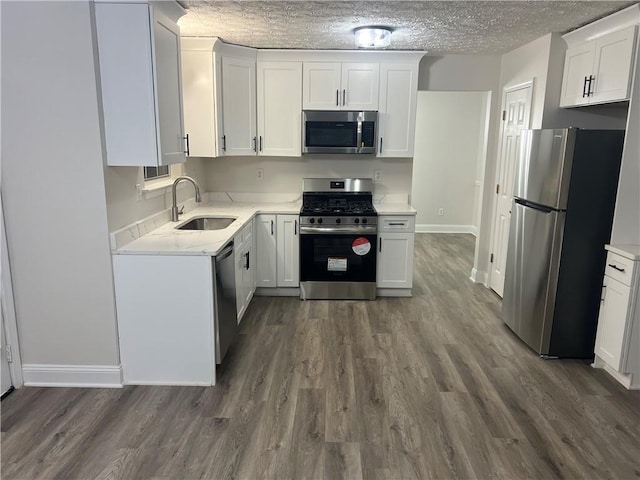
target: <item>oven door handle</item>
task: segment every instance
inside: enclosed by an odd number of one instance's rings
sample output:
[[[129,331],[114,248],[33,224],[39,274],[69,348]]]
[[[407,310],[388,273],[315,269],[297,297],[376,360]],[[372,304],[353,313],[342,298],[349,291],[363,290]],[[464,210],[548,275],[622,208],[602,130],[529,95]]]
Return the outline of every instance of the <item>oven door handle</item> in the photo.
[[[369,234],[373,234],[377,233],[377,226],[363,226],[351,228],[347,227],[322,227],[300,226],[300,234]]]

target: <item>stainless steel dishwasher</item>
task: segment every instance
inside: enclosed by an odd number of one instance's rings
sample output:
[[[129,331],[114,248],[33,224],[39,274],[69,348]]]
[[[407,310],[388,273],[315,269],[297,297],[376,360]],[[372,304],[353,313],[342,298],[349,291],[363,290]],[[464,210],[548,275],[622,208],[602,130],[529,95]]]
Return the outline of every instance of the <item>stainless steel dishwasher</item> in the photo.
[[[237,336],[238,331],[235,284],[235,275],[234,244],[230,241],[217,256],[212,259],[214,279],[215,277],[214,296],[215,336],[216,345],[215,350],[216,364],[220,364],[231,345]]]

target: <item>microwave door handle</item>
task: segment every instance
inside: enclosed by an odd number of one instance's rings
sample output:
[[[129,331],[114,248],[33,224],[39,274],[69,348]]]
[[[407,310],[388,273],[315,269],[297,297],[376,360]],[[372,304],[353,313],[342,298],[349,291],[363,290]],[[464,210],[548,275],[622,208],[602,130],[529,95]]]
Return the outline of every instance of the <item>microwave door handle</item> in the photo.
[[[356,148],[358,153],[361,153],[362,147],[362,135],[363,123],[362,119],[358,119],[357,124]]]

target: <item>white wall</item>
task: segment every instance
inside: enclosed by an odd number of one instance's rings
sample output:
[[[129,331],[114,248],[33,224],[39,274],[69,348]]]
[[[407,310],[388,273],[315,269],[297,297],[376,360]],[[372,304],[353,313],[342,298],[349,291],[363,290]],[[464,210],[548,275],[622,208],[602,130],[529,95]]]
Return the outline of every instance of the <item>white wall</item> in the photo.
[[[109,249],[95,70],[89,1],[78,2],[2,2],[2,168],[2,191],[23,364],[118,366],[119,360],[110,253]]]
[[[375,170],[382,170],[382,181],[375,184],[375,193],[402,193],[409,195],[411,188],[411,158],[373,158],[367,155],[358,156],[354,155],[345,156],[335,155],[303,155],[302,158],[284,157],[233,157],[207,158],[202,160],[205,179],[206,190],[214,192],[259,192],[282,193],[300,193],[303,177],[373,177]],[[264,169],[264,180],[258,180],[256,172],[258,168]]]
[[[139,197],[136,185],[144,183],[141,167],[110,167],[104,166],[104,173],[109,231],[114,231],[159,212],[171,208],[172,200],[170,189],[161,195],[150,195],[144,194]],[[189,158],[184,166],[184,174],[194,178],[204,193],[204,173],[201,158]],[[190,184],[183,188],[178,188],[177,197],[179,204],[187,199],[194,197],[194,189]]]
[[[476,233],[478,220],[476,212],[477,203],[481,200],[480,190],[482,171],[480,165],[484,160],[486,149],[485,136],[489,93],[485,92],[445,92],[421,91],[418,95],[416,130],[411,202],[417,211],[416,232],[459,232]],[[444,211],[444,216],[437,213],[441,207]]]

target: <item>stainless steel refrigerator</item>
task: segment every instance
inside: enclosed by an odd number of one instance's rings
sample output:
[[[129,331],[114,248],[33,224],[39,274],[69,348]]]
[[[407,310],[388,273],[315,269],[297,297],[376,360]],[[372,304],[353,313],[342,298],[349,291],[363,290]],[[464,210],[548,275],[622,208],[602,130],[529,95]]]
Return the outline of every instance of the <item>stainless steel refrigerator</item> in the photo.
[[[503,320],[521,339],[543,357],[592,358],[605,262],[604,246],[610,238],[623,144],[624,131],[609,130],[558,129],[554,130],[529,130],[523,132],[514,188],[502,310]]]

